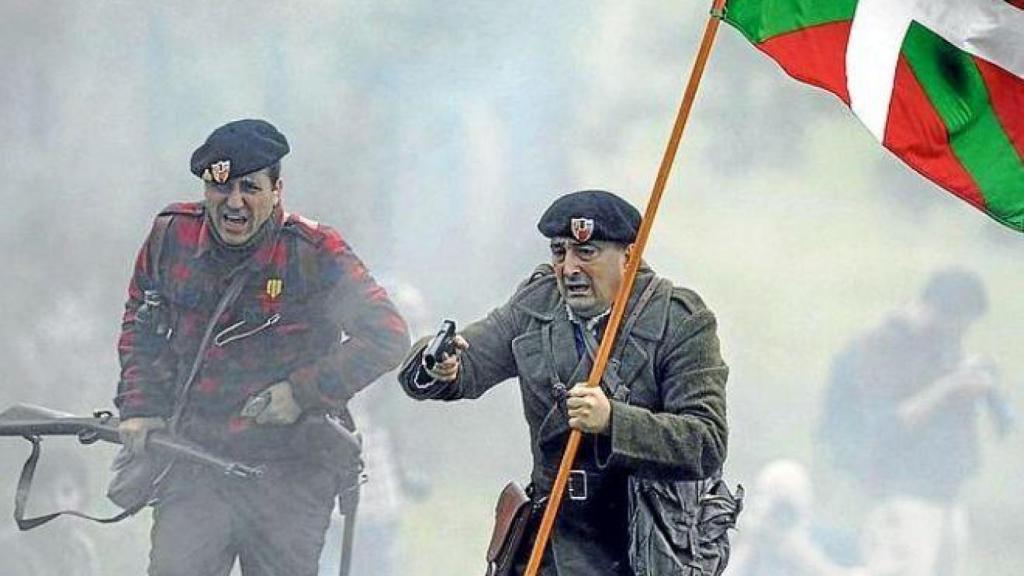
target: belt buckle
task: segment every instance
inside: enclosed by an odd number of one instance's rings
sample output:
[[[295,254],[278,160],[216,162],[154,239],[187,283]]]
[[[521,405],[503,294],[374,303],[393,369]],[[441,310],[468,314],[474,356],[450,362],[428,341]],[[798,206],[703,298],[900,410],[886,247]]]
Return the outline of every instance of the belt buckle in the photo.
[[[588,497],[588,491],[587,474],[585,470],[575,469],[570,470],[567,486],[567,493],[570,500],[577,501],[585,501]]]

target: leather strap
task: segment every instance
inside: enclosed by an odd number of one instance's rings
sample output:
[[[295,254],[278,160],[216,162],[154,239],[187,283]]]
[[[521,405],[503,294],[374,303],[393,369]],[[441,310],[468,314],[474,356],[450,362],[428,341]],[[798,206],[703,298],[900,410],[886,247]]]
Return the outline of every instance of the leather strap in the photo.
[[[655,277],[650,281],[641,294],[631,312],[620,329],[615,349],[611,355],[611,370],[606,370],[601,379],[608,385],[608,393],[618,399],[626,401],[629,395],[629,387],[622,382],[618,372],[619,360],[622,356],[627,339],[646,306],[655,294],[658,287],[667,280]],[[595,336],[584,330],[583,335],[588,354],[593,358],[596,354],[599,343]]]
[[[160,260],[165,240],[166,235],[174,215],[162,214],[156,218],[151,234],[149,244],[150,266],[152,271],[151,276],[157,289],[159,287],[161,277],[160,266]]]
[[[38,436],[25,436],[32,444],[32,450],[21,471],[16,491],[14,517],[16,524],[21,531],[26,531],[44,524],[62,515],[69,515],[105,524],[118,522],[134,514],[137,510],[125,510],[114,516],[108,517],[97,517],[73,510],[64,510],[25,519],[25,510],[37,464],[41,451],[40,445],[43,440]]]
[[[187,377],[181,384],[175,405],[175,409],[170,424],[170,434],[175,434],[186,407],[189,392],[201,366],[206,351],[210,344],[215,327],[220,317],[239,295],[250,274],[249,266],[243,264],[240,268],[236,269],[234,279],[221,297],[208,323]]]

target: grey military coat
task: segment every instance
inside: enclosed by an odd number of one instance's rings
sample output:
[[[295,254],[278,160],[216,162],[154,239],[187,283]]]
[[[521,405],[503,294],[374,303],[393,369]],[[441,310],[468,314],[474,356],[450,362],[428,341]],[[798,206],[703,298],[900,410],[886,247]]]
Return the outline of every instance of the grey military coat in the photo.
[[[728,370],[720,355],[715,317],[695,292],[671,285],[644,265],[638,275],[622,325],[628,332],[617,342],[602,383],[612,402],[610,431],[590,444],[598,467],[630,476],[630,487],[657,486],[659,482],[702,481],[718,475],[726,455],[727,433],[725,387]],[[589,354],[578,355],[574,330],[550,266],[544,264],[520,286],[508,302],[460,331],[471,347],[462,352],[460,374],[453,383],[415,383],[426,339],[416,343],[398,375],[405,391],[415,399],[455,400],[477,398],[494,386],[510,378],[518,377],[533,455],[532,484],[540,496],[550,492],[569,430],[565,407],[551,390],[586,381],[593,362]],[[552,538],[553,558],[560,574],[630,574],[624,554],[602,550],[586,534],[574,536],[557,525]],[[646,546],[651,554],[662,554],[652,547],[658,542],[687,545],[684,525],[676,535],[637,534],[636,529],[655,530],[657,522],[647,522],[641,527],[634,521],[632,526],[621,526],[634,548],[629,554],[635,571],[648,573],[648,552],[634,550],[638,544]],[[697,572],[649,571],[653,574],[701,574]],[[691,482],[687,485],[703,487],[705,483]]]

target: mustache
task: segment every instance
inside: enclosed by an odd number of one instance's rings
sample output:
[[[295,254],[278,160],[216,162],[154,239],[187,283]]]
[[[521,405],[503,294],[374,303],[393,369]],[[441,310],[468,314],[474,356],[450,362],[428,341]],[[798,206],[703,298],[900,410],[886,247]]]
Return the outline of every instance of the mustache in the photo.
[[[574,274],[569,276],[564,276],[562,279],[563,285],[568,288],[569,287],[577,288],[578,287],[591,287],[591,280],[582,274]]]
[[[248,217],[250,215],[246,209],[242,208],[239,209],[229,208],[225,206],[221,206],[218,211],[220,216],[244,217]]]

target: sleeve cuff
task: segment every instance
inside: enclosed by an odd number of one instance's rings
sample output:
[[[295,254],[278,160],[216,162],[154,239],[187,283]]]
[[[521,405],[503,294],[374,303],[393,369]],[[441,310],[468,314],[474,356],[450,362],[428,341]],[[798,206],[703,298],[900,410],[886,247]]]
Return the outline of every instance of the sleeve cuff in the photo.
[[[139,392],[137,390],[116,395],[113,402],[118,411],[119,417],[123,421],[131,418],[148,417],[154,417],[169,418],[171,410],[167,408],[156,405],[153,402],[144,400],[141,396]]]
[[[634,455],[632,447],[637,445],[637,439],[631,438],[637,429],[635,422],[642,417],[644,409],[616,400],[611,400],[612,408],[608,432],[599,443],[599,463],[601,467],[626,465]]]
[[[436,379],[428,374],[421,364],[415,374],[412,384],[414,389],[422,391],[428,390],[437,383]]]

